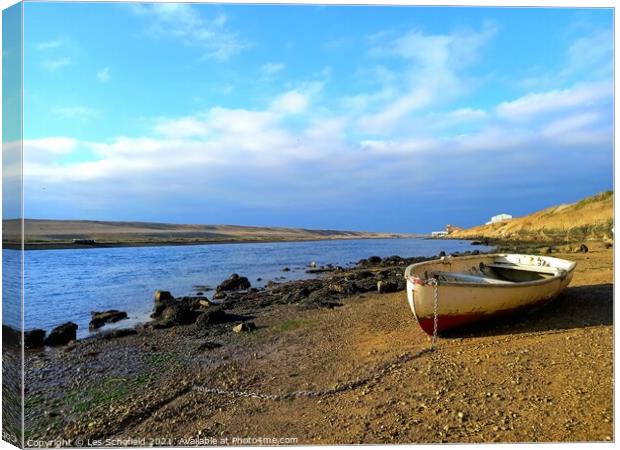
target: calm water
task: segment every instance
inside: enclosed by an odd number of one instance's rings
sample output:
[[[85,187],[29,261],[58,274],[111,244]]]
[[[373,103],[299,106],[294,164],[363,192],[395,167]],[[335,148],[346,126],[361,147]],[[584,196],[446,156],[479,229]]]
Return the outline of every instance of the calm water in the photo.
[[[213,245],[51,250],[25,251],[25,328],[29,329],[37,327],[48,329],[70,320],[79,325],[78,333],[80,337],[87,336],[91,311],[113,309],[126,310],[131,319],[116,324],[123,327],[146,320],[152,307],[153,292],[158,289],[169,290],[176,296],[196,294],[198,284],[214,287],[234,272],[248,277],[253,286],[260,287],[270,280],[288,280],[306,278],[305,269],[309,262],[316,261],[318,265],[332,264],[345,266],[372,255],[384,257],[394,255],[406,257],[436,255],[442,250],[449,252],[472,250],[469,242],[452,240],[407,239],[370,239],[362,240],[322,241],[310,242]],[[19,251],[3,250],[3,262],[6,266],[19,257]],[[19,323],[18,315],[9,315],[4,320],[15,325]],[[292,272],[282,272],[283,267],[289,267]],[[256,282],[259,276],[263,282]]]

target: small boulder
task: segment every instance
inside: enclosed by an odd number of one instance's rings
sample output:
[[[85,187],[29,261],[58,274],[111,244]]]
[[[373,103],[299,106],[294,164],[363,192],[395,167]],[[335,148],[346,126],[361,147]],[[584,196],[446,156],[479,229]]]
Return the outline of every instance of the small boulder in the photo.
[[[579,252],[586,253],[590,250],[588,248],[585,244],[581,244],[581,246],[579,248]]]
[[[76,334],[78,327],[78,325],[72,322],[68,322],[53,329],[45,340],[45,344],[49,346],[60,346],[65,345],[72,341],[76,340]]]
[[[89,330],[93,331],[99,328],[108,323],[114,323],[129,317],[125,311],[112,310],[101,312],[91,312],[91,320],[89,324]]]
[[[24,332],[24,347],[27,349],[34,349],[43,347],[45,339],[46,331],[42,329],[35,329]]]
[[[281,270],[284,272],[290,272],[291,269],[289,267],[285,267]]]
[[[170,300],[174,300],[174,298],[170,292],[169,291],[157,290],[154,295],[154,300],[156,303],[161,302],[165,302]]]
[[[376,265],[376,264],[380,264],[382,260],[381,257],[377,256],[370,256],[367,260],[369,264]]]
[[[232,330],[237,333],[246,332],[248,332],[256,330],[256,325],[252,322],[245,322],[234,326]]]
[[[164,309],[172,305],[177,303],[177,302],[169,291],[161,291],[159,290],[155,292],[154,299],[154,307],[152,315],[151,313],[151,318],[159,318]]]
[[[211,307],[206,311],[201,313],[197,318],[195,322],[196,326],[200,327],[204,327],[209,325],[216,324],[224,323],[230,321],[230,317],[222,308],[216,307]]]
[[[197,318],[201,313],[191,307],[190,303],[180,303],[166,307],[162,312],[160,320],[170,326],[193,324]]]
[[[440,251],[438,255],[439,258],[444,257],[446,256],[446,252],[444,251]]]
[[[317,263],[314,261],[313,261],[309,263],[308,267],[311,268],[315,268],[317,267]]]
[[[225,280],[219,285],[217,287],[216,291],[219,292],[228,291],[245,290],[250,289],[251,285],[247,277],[242,277],[235,273],[233,273],[229,278]]]
[[[396,282],[391,281],[387,280],[377,281],[377,292],[382,294],[384,293],[388,293],[397,292],[398,290],[398,283]]]

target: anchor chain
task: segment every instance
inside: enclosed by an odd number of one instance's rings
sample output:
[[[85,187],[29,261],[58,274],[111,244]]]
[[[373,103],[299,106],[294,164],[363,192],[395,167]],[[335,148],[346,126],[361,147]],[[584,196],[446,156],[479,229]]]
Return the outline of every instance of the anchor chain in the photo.
[[[426,281],[427,284],[433,287],[434,300],[433,301],[433,333],[431,339],[431,349],[435,348],[437,338],[438,330],[438,305],[439,301],[438,286],[439,284],[437,278],[432,278]]]
[[[230,390],[200,386],[192,387],[195,391],[207,394],[226,396],[236,398],[252,398],[275,401],[289,400],[299,398],[315,398],[332,396],[347,391],[351,391],[379,380],[392,371],[397,369],[404,364],[420,357],[427,353],[431,352],[433,348],[426,348],[416,352],[403,354],[394,359],[379,366],[373,374],[352,380],[345,383],[341,383],[331,388],[320,390],[301,390],[283,394],[270,394],[252,391],[236,390]]]
[[[204,386],[194,386],[194,390],[206,394],[226,396],[236,398],[251,398],[275,401],[289,400],[299,398],[315,398],[331,396],[347,391],[354,390],[369,383],[378,381],[390,372],[409,362],[435,350],[438,331],[438,281],[435,277],[426,281],[427,284],[433,286],[434,292],[433,315],[433,334],[431,340],[431,346],[413,353],[406,353],[392,360],[381,365],[370,375],[352,380],[345,383],[341,383],[331,388],[320,390],[300,390],[283,394],[270,394],[252,391],[236,390],[229,390]]]

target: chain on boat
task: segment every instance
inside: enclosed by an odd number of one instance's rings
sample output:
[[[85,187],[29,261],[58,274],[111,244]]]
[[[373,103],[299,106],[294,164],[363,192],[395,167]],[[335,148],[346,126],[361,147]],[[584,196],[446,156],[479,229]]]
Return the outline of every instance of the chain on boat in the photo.
[[[202,386],[194,386],[194,390],[202,393],[237,398],[250,398],[276,401],[289,400],[299,398],[316,398],[332,396],[347,391],[351,391],[379,380],[391,372],[397,369],[404,364],[420,357],[435,350],[438,331],[438,304],[439,300],[438,287],[438,281],[435,277],[425,281],[427,285],[433,286],[434,293],[433,312],[433,333],[430,347],[411,353],[406,353],[395,358],[381,365],[370,375],[352,380],[345,383],[341,383],[331,388],[320,390],[300,390],[282,394],[270,394],[252,391],[238,390],[232,390]]]

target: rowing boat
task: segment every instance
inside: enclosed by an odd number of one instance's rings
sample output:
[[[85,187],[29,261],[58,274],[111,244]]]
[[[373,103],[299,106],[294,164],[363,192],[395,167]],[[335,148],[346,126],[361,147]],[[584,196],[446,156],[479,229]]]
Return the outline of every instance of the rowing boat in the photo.
[[[540,306],[551,300],[561,293],[571,281],[576,263],[554,257],[516,254],[495,254],[460,257],[444,257],[440,259],[410,265],[406,268],[407,294],[409,305],[421,328],[429,335],[433,335],[436,320],[437,333],[474,322],[499,316],[521,312]]]

